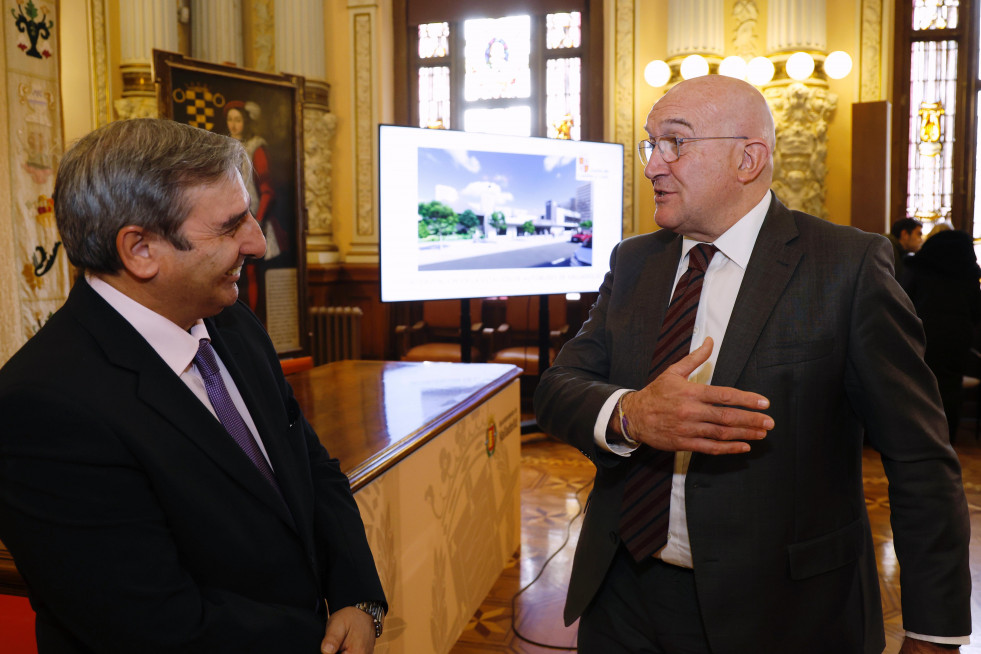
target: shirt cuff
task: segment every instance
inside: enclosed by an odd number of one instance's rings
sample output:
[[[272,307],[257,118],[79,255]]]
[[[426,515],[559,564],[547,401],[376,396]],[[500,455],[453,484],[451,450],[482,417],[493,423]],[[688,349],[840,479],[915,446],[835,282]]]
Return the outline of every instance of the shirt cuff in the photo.
[[[600,410],[594,428],[594,440],[597,446],[601,449],[623,457],[629,456],[633,452],[640,446],[631,446],[624,444],[612,444],[607,441],[607,433],[609,422],[618,401],[624,395],[633,389],[621,389],[611,394]]]
[[[966,645],[970,644],[970,635],[958,637],[946,637],[922,635],[910,631],[906,631],[906,636],[910,638],[938,644],[951,645]]]

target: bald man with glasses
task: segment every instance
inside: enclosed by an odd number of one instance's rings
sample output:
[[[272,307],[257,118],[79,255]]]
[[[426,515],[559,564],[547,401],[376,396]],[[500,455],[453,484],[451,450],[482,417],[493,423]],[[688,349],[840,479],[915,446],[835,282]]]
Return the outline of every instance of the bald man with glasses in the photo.
[[[771,191],[774,122],[763,95],[743,81],[708,75],[677,84],[652,107],[638,151],[655,194],[657,232],[626,239],[612,252],[611,267],[585,325],[544,374],[535,397],[538,422],[545,430],[582,450],[598,469],[575,557],[565,613],[567,624],[579,618],[580,653],[719,654],[879,654],[885,643],[874,548],[864,501],[861,463],[864,439],[880,452],[888,478],[895,547],[902,570],[904,653],[955,651],[970,636],[969,524],[958,459],[949,444],[936,382],[923,360],[924,336],[911,304],[890,271],[891,251],[886,239],[787,209]]]

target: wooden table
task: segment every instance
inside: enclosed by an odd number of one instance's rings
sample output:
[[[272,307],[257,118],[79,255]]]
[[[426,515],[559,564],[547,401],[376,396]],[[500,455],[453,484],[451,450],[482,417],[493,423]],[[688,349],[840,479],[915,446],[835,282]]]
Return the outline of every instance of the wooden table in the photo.
[[[338,459],[355,492],[395,465],[518,377],[521,369],[508,365],[356,361],[348,360],[333,363],[290,375],[289,380],[303,412],[332,456]]]

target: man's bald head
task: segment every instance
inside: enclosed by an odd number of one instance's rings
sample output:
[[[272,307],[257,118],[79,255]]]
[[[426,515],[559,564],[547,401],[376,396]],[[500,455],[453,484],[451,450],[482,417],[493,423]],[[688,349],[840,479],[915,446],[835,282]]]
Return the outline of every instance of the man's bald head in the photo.
[[[759,91],[745,82],[724,76],[713,75],[695,78],[677,84],[655,103],[648,117],[646,129],[652,140],[660,139],[646,163],[645,174],[654,186],[656,206],[655,221],[659,226],[711,243],[761,201],[772,183],[775,139],[774,120],[765,99]],[[674,145],[667,159],[659,153],[666,142]]]

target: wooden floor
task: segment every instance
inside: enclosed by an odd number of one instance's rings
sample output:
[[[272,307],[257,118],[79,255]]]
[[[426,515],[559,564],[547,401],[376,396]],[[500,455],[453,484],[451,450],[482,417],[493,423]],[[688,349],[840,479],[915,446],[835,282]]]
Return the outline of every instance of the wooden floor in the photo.
[[[475,614],[451,652],[455,654],[476,654],[491,652],[542,654],[562,648],[575,652],[575,627],[564,628],[561,616],[568,576],[581,522],[581,508],[589,491],[594,470],[588,460],[572,447],[547,439],[542,435],[525,436],[522,446],[522,543],[520,552],[509,564],[482,605]],[[899,600],[899,573],[892,543],[886,481],[877,453],[867,449],[864,459],[864,482],[868,509],[877,553],[887,641],[886,654],[897,653],[903,636]],[[974,631],[971,644],[960,649],[965,654],[981,654],[981,476],[981,445],[974,439],[973,422],[962,426],[956,447],[962,463],[964,484],[970,511],[972,529],[971,564],[974,593],[972,600]],[[527,586],[526,590],[515,598],[515,594]],[[546,560],[554,555],[543,571]]]

